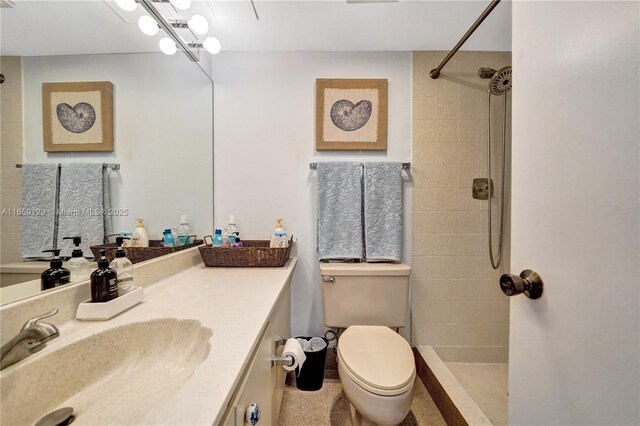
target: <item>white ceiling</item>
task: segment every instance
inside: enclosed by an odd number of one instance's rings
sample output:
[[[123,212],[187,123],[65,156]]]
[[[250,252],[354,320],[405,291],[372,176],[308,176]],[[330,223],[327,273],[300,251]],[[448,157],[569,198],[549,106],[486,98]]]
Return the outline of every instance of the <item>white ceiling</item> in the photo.
[[[474,1],[409,1],[365,3],[348,3],[344,1],[281,1],[253,0],[257,17],[249,0],[225,1],[194,1],[193,7],[183,16],[188,18],[194,13],[203,14],[209,20],[211,28],[209,34],[219,38],[224,51],[381,51],[450,50],[488,5],[488,0]],[[160,35],[148,38],[137,29],[137,18],[144,13],[140,6],[133,12],[124,12],[102,0],[64,1],[45,1],[17,0],[15,9],[0,9],[0,52],[4,55],[20,55],[24,56],[45,55],[157,52]],[[504,0],[492,13],[464,46],[464,50],[511,50],[511,3]]]

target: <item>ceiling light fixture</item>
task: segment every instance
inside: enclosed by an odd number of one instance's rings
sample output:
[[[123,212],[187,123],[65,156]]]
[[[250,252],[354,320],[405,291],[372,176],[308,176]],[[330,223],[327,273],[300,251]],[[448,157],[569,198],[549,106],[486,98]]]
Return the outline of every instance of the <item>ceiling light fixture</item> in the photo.
[[[159,42],[159,46],[161,51],[167,55],[172,55],[176,53],[177,49],[176,43],[172,39],[168,37],[163,37]]]
[[[188,20],[188,26],[191,30],[200,35],[203,35],[207,33],[209,29],[209,25],[207,20],[201,15],[197,14],[192,16],[192,18]]]
[[[217,38],[213,37],[207,37],[204,41],[205,42],[189,43],[189,46],[195,48],[204,48],[208,53],[213,54],[218,54],[221,50],[221,46],[220,42]]]
[[[149,36],[155,36],[159,32],[159,28],[157,22],[151,17],[147,15],[144,15],[139,18],[138,23],[139,28],[141,32]]]
[[[195,14],[189,19],[168,19],[163,16],[154,3],[170,3],[174,9],[178,7],[188,7],[192,0],[116,0],[121,7],[130,7],[131,1],[135,6],[138,2],[149,15],[138,18],[138,26],[143,33],[152,36],[157,34],[160,28],[168,35],[159,41],[160,50],[167,55],[173,55],[180,49],[192,62],[199,62],[200,48],[202,48],[211,54],[217,54],[222,50],[219,40],[214,37],[207,37],[204,41],[200,41],[198,35],[205,35],[209,29],[209,23],[203,15]],[[187,41],[178,34],[177,29],[188,29],[191,33],[193,41]],[[176,11],[178,18],[180,14]]]

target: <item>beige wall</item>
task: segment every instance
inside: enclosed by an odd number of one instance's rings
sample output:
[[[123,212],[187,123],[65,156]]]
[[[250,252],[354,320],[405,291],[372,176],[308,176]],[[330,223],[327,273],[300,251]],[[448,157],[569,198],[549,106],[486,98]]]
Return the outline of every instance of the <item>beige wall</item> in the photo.
[[[413,193],[412,216],[412,301],[413,345],[431,345],[445,361],[507,362],[508,355],[509,299],[499,291],[498,277],[508,270],[509,260],[505,259],[497,272],[490,267],[487,245],[487,201],[473,200],[471,187],[474,178],[486,177],[487,137],[487,94],[488,80],[479,79],[477,72],[480,67],[500,68],[511,64],[511,54],[507,52],[459,52],[446,66],[437,80],[430,79],[429,73],[448,52],[413,52],[413,131],[412,154]],[[501,135],[502,99],[493,97],[492,102],[492,140],[497,148]],[[504,254],[509,254],[509,196],[507,192],[506,205],[507,210]],[[496,193],[493,200],[494,232],[498,229],[497,212],[498,179],[493,177]],[[510,123],[510,102],[507,116]],[[493,150],[492,160],[499,151]]]
[[[5,76],[5,81],[0,86],[0,147],[1,167],[0,190],[0,203],[2,209],[21,208],[21,197],[22,175],[21,170],[16,168],[14,164],[23,162],[23,106],[22,61],[21,57],[1,56],[0,61],[0,72]],[[0,217],[0,263],[6,263],[20,260],[19,254],[20,218],[5,211]]]

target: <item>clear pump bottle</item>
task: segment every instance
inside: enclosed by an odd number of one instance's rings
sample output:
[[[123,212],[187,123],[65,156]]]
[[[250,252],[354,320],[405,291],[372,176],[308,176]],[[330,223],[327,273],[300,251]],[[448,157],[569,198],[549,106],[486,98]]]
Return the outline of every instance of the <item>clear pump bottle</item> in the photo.
[[[118,295],[120,296],[129,292],[134,288],[133,264],[126,256],[125,250],[123,248],[123,242],[129,238],[125,237],[119,236],[115,238],[119,248],[116,251],[114,260],[110,263],[109,267],[117,272],[117,279]]]
[[[81,240],[81,236],[75,236],[73,237],[64,237],[63,239],[68,239],[72,240],[75,247],[72,253],[72,257],[67,261],[67,266],[71,274],[71,281],[81,281],[88,280],[90,276],[90,262],[83,256],[83,252],[80,248]]]

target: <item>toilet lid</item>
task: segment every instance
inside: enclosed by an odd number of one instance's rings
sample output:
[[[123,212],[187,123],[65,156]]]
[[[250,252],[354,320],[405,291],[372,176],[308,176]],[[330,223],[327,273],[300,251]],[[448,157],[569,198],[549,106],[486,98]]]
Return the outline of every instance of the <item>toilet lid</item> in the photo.
[[[413,353],[409,344],[398,334],[386,326],[351,326],[339,337],[338,352],[339,358],[351,377],[375,393],[392,394],[396,391],[403,391],[412,384],[415,378],[415,366]]]

